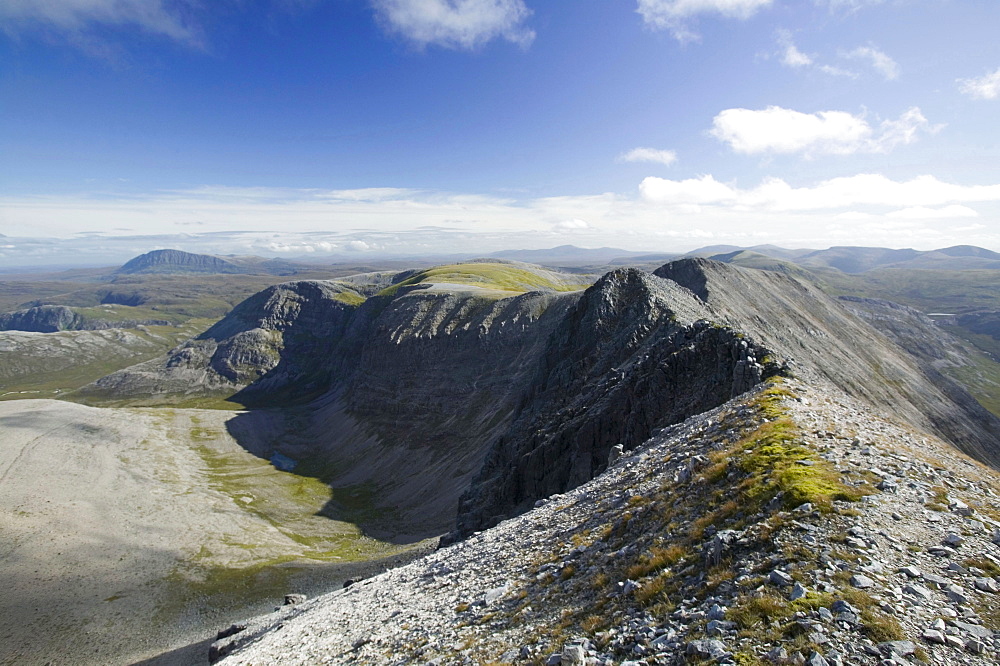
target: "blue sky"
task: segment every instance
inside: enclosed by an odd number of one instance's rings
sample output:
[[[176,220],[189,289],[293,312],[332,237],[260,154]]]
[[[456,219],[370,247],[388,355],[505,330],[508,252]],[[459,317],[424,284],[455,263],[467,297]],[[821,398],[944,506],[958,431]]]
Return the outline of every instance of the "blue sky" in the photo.
[[[676,252],[716,243],[825,247],[840,244],[928,248],[967,243],[1000,249],[1000,39],[1000,3],[990,0],[413,0],[5,0],[0,3],[0,234],[0,259],[9,265],[126,256],[158,247],[315,258],[347,252],[408,254],[480,251],[565,244]]]

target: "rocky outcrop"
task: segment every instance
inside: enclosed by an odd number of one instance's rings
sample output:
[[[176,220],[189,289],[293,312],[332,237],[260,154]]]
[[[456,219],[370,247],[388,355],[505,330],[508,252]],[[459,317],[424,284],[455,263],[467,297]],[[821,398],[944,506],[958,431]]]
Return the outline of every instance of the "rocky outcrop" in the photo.
[[[295,459],[321,459],[332,484],[370,487],[384,510],[403,508],[400,523],[418,523],[432,534],[457,516],[456,539],[530,508],[536,500],[571,489],[601,473],[614,457],[637,446],[657,430],[717,406],[772,375],[785,372],[832,383],[847,394],[895,414],[900,419],[943,436],[978,459],[1000,465],[999,428],[960,387],[944,380],[932,364],[907,352],[837,301],[796,276],[747,269],[698,258],[670,262],[651,275],[631,268],[610,272],[585,292],[532,292],[508,297],[473,285],[398,283],[365,299],[345,282],[297,282],[273,287],[247,300],[205,334],[172,352],[167,360],[126,369],[100,381],[91,389],[121,395],[145,391],[154,398],[217,391],[254,406],[298,405],[262,427],[258,416],[245,416],[245,445],[259,455],[285,454]]]
[[[1000,421],[920,355],[911,354],[817,288],[793,275],[747,269],[704,259],[683,259],[663,265],[653,276],[612,272],[589,290],[568,320],[593,321],[595,325],[579,327],[566,323],[515,424],[493,448],[475,482],[462,498],[454,540],[531,507],[532,501],[573,487],[601,472],[614,445],[627,451],[654,429],[711,408],[783,367],[799,375],[830,381],[842,390],[949,439],[960,449],[995,466],[1000,464]],[[616,315],[625,326],[625,335],[603,339],[600,330],[614,331]],[[607,354],[614,360],[602,365],[600,359]],[[927,336],[925,346],[941,345]],[[582,314],[594,309],[601,315]]]
[[[529,509],[535,500],[576,487],[604,471],[614,452],[629,451],[648,438],[654,430],[715,407],[779,371],[778,365],[763,361],[769,352],[732,329],[712,324],[703,317],[709,313],[689,291],[634,269],[623,269],[607,274],[585,293],[549,339],[546,353],[509,431],[498,440],[460,504],[457,533],[452,539],[488,527],[509,515]]]
[[[44,305],[9,313],[0,314],[0,330],[15,330],[29,332],[47,333],[68,330],[79,330],[84,319],[68,306]]]
[[[888,324],[896,316],[886,316],[893,309],[882,307],[880,316],[853,311],[802,279],[786,274],[741,268],[704,259],[684,259],[659,268],[654,274],[706,293],[713,321],[732,326],[769,349],[791,366],[794,373],[828,379],[848,394],[895,414],[901,419],[941,435],[972,456],[1000,468],[1000,420],[980,407],[965,390],[941,374],[930,359],[934,354],[947,355],[947,351],[933,352],[915,347],[912,353],[906,348],[920,336],[920,345],[939,345],[933,338],[941,332],[912,333],[909,337],[896,334],[910,324],[920,325],[912,315],[904,325],[894,327]]]
[[[279,395],[288,398],[300,398],[328,388],[331,366],[327,361],[338,356],[336,351],[353,316],[360,296],[343,286],[322,281],[299,281],[272,286],[241,303],[225,318],[197,337],[172,350],[165,359],[158,359],[114,373],[85,388],[83,393],[90,396],[123,399],[155,399],[169,396],[242,391],[240,397],[250,405],[267,393],[271,404],[278,402]]]
[[[42,305],[15,312],[0,314],[0,331],[18,331],[48,333],[63,331],[88,330],[105,330],[115,328],[134,328],[141,326],[170,325],[170,321],[153,319],[124,319],[112,318],[104,319],[99,316],[84,316],[69,306],[53,305]]]

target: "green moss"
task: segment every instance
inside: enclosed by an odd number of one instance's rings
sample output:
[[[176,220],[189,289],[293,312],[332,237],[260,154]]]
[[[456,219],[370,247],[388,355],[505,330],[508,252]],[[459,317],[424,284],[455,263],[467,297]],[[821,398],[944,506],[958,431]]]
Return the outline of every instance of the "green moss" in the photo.
[[[768,502],[779,493],[783,493],[784,508],[793,508],[804,503],[812,503],[823,509],[830,509],[833,500],[856,501],[873,491],[865,486],[849,486],[843,483],[832,464],[818,457],[815,451],[801,441],[801,435],[792,420],[785,415],[760,426],[735,446],[733,453],[737,465],[749,476],[739,485],[747,498],[757,505]],[[775,413],[780,407],[779,403],[770,402],[767,409]]]

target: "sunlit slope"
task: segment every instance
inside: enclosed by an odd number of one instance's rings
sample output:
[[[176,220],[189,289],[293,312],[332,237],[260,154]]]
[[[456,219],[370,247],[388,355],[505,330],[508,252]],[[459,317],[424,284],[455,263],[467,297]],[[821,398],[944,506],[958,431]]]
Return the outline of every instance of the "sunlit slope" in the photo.
[[[443,289],[468,287],[491,291],[521,293],[532,291],[574,291],[583,289],[593,281],[592,277],[552,271],[528,264],[512,262],[470,262],[440,266],[416,272],[383,291],[382,295],[394,295],[400,288],[420,285],[435,286]]]

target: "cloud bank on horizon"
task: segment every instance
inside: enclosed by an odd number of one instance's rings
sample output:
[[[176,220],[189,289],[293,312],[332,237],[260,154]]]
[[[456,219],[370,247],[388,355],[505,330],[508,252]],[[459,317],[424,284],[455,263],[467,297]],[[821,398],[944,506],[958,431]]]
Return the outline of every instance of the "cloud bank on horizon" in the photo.
[[[421,254],[574,244],[672,251],[719,243],[822,247],[839,244],[935,247],[964,243],[1000,249],[1000,153],[995,120],[1000,96],[1000,46],[990,30],[1000,19],[1000,4],[873,0],[636,0],[621,3],[521,0],[270,0],[209,4],[189,0],[8,0],[0,5],[0,59],[15,64],[0,79],[0,149],[0,260],[14,265],[143,252],[171,242],[202,251],[271,254],[369,252]]]

